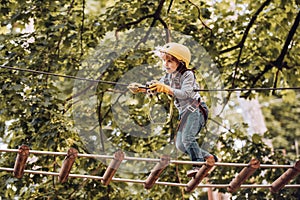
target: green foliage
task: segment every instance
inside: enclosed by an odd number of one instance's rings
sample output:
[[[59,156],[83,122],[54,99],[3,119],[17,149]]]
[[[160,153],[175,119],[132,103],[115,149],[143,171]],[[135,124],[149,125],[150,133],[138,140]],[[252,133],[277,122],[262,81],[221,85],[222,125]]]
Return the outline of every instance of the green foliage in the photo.
[[[275,87],[295,87],[300,85],[299,70],[300,51],[299,38],[299,28],[292,29],[299,14],[299,1],[269,1],[265,4],[247,0],[233,2],[226,0],[216,2],[166,1],[92,1],[14,0],[8,1],[2,0],[0,10],[0,64],[25,69],[66,75],[70,78],[16,70],[0,68],[0,139],[11,148],[17,148],[22,144],[27,144],[34,150],[63,152],[73,146],[81,153],[94,153],[113,154],[115,150],[121,149],[129,152],[128,156],[151,157],[156,158],[163,152],[168,152],[176,159],[187,159],[185,155],[177,155],[173,144],[169,144],[170,136],[176,128],[178,115],[175,110],[171,116],[172,103],[166,95],[160,95],[149,98],[143,94],[133,95],[128,92],[125,85],[132,82],[140,82],[144,84],[153,79],[158,79],[161,72],[156,59],[152,57],[151,48],[164,43],[168,37],[163,28],[169,27],[172,41],[179,41],[189,43],[193,52],[191,65],[198,69],[196,75],[202,88],[224,88]],[[247,132],[248,127],[240,116],[228,115],[210,116],[209,125],[222,126],[229,123],[220,133],[204,129],[198,141],[213,146],[212,150],[225,162],[235,162],[246,163],[252,158],[258,158],[262,163],[275,164],[291,164],[300,157],[294,153],[300,148],[295,142],[299,141],[299,93],[294,91],[266,91],[256,92],[244,92],[240,95],[249,98],[258,96],[263,100],[270,101],[269,96],[279,98],[281,102],[262,108],[268,129],[264,136],[255,133],[250,136]],[[22,179],[13,178],[12,173],[0,171],[0,194],[5,199],[188,199],[207,198],[206,192],[200,189],[188,195],[181,187],[156,185],[148,191],[140,184],[113,182],[108,186],[103,186],[99,180],[71,178],[64,184],[59,183],[56,177],[41,175],[25,174]],[[292,189],[284,189],[276,194],[271,194],[267,189],[240,189],[233,197],[240,199],[296,199],[300,192]],[[78,158],[70,173],[102,176],[107,166],[107,161],[88,158]],[[54,172],[58,172],[64,159],[58,156],[31,155],[26,168]],[[124,169],[117,172],[116,177],[144,180],[153,166],[147,162],[124,162]],[[189,180],[185,175],[190,165],[170,165],[161,177],[160,181],[187,183]],[[211,183],[226,184],[230,182],[237,172],[235,167],[217,167],[210,176]],[[283,173],[282,169],[266,170],[260,168],[246,184],[270,183]],[[216,93],[200,93],[207,98],[207,102],[212,109],[219,103],[225,104],[229,100],[226,109],[235,110],[233,95],[225,98]],[[0,153],[0,167],[13,167],[15,159],[15,153]],[[120,84],[106,84],[73,79],[74,76]],[[265,138],[273,139],[273,150],[264,142]],[[221,76],[217,76],[212,66],[216,67]],[[32,23],[33,30],[25,29]],[[292,182],[299,183],[299,176]],[[151,33],[146,35],[151,25]],[[256,13],[263,4],[261,12]],[[281,154],[283,148],[287,155]],[[158,9],[161,2],[164,6]],[[219,192],[227,192],[224,188]]]

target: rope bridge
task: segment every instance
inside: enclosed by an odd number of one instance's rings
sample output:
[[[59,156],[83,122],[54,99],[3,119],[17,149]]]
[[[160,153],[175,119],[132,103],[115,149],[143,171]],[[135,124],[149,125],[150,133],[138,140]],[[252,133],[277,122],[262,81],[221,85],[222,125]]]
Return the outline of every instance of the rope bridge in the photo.
[[[214,159],[209,159],[204,162],[199,162],[176,160],[171,160],[169,156],[163,154],[160,159],[133,157],[128,157],[121,151],[117,151],[113,156],[93,154],[80,154],[75,148],[71,148],[66,152],[54,152],[30,150],[27,145],[23,145],[16,149],[0,149],[0,152],[17,153],[14,168],[10,168],[0,167],[0,171],[4,171],[13,172],[14,177],[19,178],[23,177],[24,173],[45,175],[54,176],[58,176],[59,182],[63,183],[67,181],[68,177],[73,178],[80,178],[100,180],[106,187],[111,181],[143,184],[146,189],[151,189],[155,184],[160,185],[184,187],[187,192],[191,192],[197,188],[227,188],[228,192],[232,193],[236,192],[239,188],[265,188],[270,189],[272,193],[276,193],[283,188],[300,188],[300,184],[287,184],[300,173],[300,161],[296,161],[294,165],[261,164],[259,160],[253,158],[248,164],[240,163],[229,163],[215,162]],[[201,165],[200,169],[194,177],[187,183],[162,182],[157,181],[162,173],[169,164],[193,164]],[[146,180],[142,180],[119,178],[115,178],[114,175],[124,160],[144,161],[149,162],[156,163]],[[111,159],[111,161],[103,176],[99,176],[75,174],[71,174],[70,172],[74,162],[77,157]],[[50,172],[34,170],[26,170],[26,164],[29,154],[51,155],[60,156],[65,156],[60,172]],[[237,167],[244,167],[235,178],[228,184],[199,184],[208,174],[213,168],[218,166]],[[271,184],[243,184],[258,168],[283,168],[287,170]]]

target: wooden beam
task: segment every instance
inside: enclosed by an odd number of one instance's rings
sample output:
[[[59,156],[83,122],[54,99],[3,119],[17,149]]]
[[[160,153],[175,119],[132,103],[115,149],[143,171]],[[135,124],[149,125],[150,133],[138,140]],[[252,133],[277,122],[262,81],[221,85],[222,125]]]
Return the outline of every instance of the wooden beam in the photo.
[[[290,168],[285,172],[277,179],[273,182],[270,189],[272,193],[276,193],[280,190],[291,180],[297,176],[300,172],[300,161],[298,161],[294,164],[293,168]]]
[[[157,163],[153,169],[152,169],[150,174],[146,180],[144,184],[144,186],[147,190],[148,189],[152,188],[155,183],[165,168],[169,165],[170,161],[170,157],[166,155],[162,155],[161,158],[160,162]]]
[[[228,189],[227,187],[228,192],[233,193],[237,191],[240,187],[242,183],[248,179],[260,166],[260,164],[259,160],[255,159],[252,159],[249,163],[248,167],[243,168],[243,169],[230,183]]]
[[[185,188],[186,192],[192,192],[198,185],[208,174],[209,172],[213,167],[215,163],[215,159],[213,157],[209,157],[206,161],[207,162],[203,165],[202,166],[193,178],[187,183],[187,187]]]
[[[103,180],[101,182],[105,185],[107,186],[109,184],[113,177],[120,165],[124,158],[125,157],[123,152],[119,150],[114,155],[114,157],[110,164],[106,170],[104,175],[103,176]]]
[[[22,178],[22,177],[24,173],[25,167],[29,154],[29,146],[25,145],[21,145],[18,150],[18,153],[15,162],[13,174],[16,178]]]
[[[70,148],[67,153],[67,155],[64,160],[60,171],[59,178],[59,182],[62,183],[66,182],[70,173],[72,167],[78,155],[78,151],[74,148]]]

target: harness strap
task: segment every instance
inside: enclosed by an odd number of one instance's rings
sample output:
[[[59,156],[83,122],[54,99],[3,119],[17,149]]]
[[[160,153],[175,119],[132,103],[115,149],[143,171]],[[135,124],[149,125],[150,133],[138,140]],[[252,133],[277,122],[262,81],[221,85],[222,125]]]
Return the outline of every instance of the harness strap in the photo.
[[[205,121],[205,124],[208,118],[207,112],[203,106],[202,106],[200,102],[199,107],[199,108],[204,117]]]
[[[205,122],[205,124],[208,118],[207,113],[203,106],[201,104],[200,98],[199,100],[193,100],[191,104],[186,110],[183,114],[178,124],[178,126],[176,132],[182,130],[184,127],[186,123],[187,117],[190,115],[188,114],[195,112],[198,108],[199,110],[202,114],[203,114]]]

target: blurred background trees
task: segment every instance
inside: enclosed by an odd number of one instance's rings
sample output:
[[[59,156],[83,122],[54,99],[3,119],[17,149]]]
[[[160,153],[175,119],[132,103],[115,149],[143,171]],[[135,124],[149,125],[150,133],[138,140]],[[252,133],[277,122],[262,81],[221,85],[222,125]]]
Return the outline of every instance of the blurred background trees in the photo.
[[[191,67],[197,67],[197,77],[202,88],[284,88],[300,86],[299,63],[300,58],[299,21],[299,1],[273,1],[267,0],[260,2],[245,0],[232,2],[228,0],[216,1],[139,1],[133,0],[109,1],[83,0],[37,1],[1,0],[0,51],[0,85],[0,131],[3,147],[16,148],[23,143],[35,150],[64,151],[73,146],[82,153],[96,153],[111,154],[117,149],[122,149],[134,156],[157,157],[163,152],[168,152],[176,159],[188,159],[185,155],[176,155],[173,145],[169,145],[169,138],[176,126],[177,113],[169,114],[171,100],[163,95],[151,99],[144,95],[131,95],[121,83],[140,82],[144,84],[150,80],[159,78],[161,70],[152,52],[153,48],[169,41],[183,42],[189,45],[193,54]],[[263,163],[276,164],[293,164],[299,157],[299,90],[244,90],[240,92],[200,92],[212,110],[208,124],[211,128],[204,129],[198,142],[205,144],[221,158],[221,162],[237,162],[246,163],[254,156]],[[55,177],[25,174],[22,179],[15,179],[10,172],[1,171],[0,196],[6,199],[184,199],[207,198],[207,191],[199,188],[191,194],[185,194],[183,188],[155,186],[149,191],[144,190],[142,185],[113,182],[107,187],[95,180],[70,179],[66,184],[60,184]],[[299,191],[295,189],[284,189],[276,194],[271,194],[268,189],[240,189],[232,197],[240,199],[298,199]],[[54,156],[32,156],[26,168],[47,171],[58,171],[64,158]],[[71,173],[103,175],[107,165],[105,161],[79,158]],[[152,166],[141,163],[126,163],[126,168],[115,176],[144,180]],[[169,166],[160,181],[187,182],[185,172],[190,166]],[[238,168],[217,167],[210,177],[212,183],[229,183],[237,172]],[[284,170],[259,170],[248,183],[272,183]],[[13,167],[16,154],[2,153],[0,159],[1,167]],[[87,80],[79,80],[75,78],[106,81],[97,83]],[[145,170],[139,173],[133,173],[136,168]],[[15,67],[15,71],[2,66]],[[154,118],[152,122],[149,118],[149,113]],[[292,182],[299,183],[299,177]],[[252,110],[246,109],[246,103]],[[227,191],[220,189],[221,194]]]

